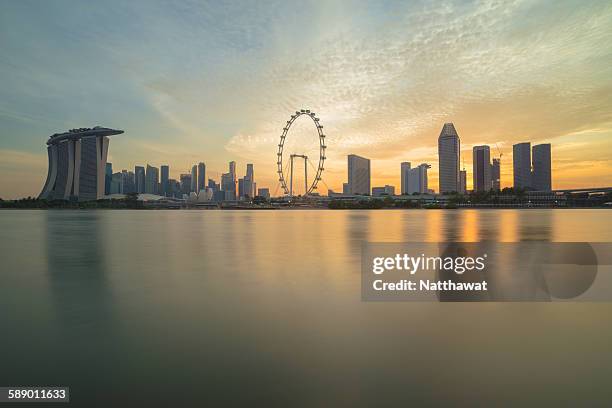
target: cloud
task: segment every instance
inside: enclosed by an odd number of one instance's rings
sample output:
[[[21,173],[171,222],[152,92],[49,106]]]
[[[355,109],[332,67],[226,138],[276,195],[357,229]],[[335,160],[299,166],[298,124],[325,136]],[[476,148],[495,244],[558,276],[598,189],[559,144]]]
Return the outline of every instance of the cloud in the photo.
[[[605,2],[492,1],[480,2],[301,2],[253,3],[177,2],[86,6],[59,4],[37,13],[26,5],[11,5],[4,20],[11,59],[0,57],[0,73],[9,80],[9,90],[0,90],[0,99],[15,101],[0,120],[23,122],[14,126],[26,138],[32,130],[27,123],[38,118],[63,118],[60,123],[107,120],[129,129],[125,136],[135,142],[114,141],[110,151],[116,163],[129,168],[138,161],[170,162],[176,169],[188,168],[191,160],[203,160],[220,173],[231,159],[256,163],[260,185],[276,186],[276,146],[283,126],[294,109],[309,108],[319,115],[327,133],[328,160],[324,177],[331,187],[339,189],[345,176],[347,153],[357,153],[371,158],[380,180],[398,179],[400,161],[432,163],[430,185],[436,188],[437,138],[443,123],[452,120],[460,133],[466,167],[471,168],[470,146],[488,143],[497,156],[496,142],[504,156],[502,172],[506,186],[510,182],[511,144],[524,140],[539,142],[554,139],[559,160],[587,161],[597,145],[601,154],[610,154],[612,149],[587,129],[599,129],[607,135],[612,127],[612,5]],[[316,146],[312,128],[291,129],[292,149],[310,151]],[[4,146],[15,150],[23,138],[14,137]],[[113,21],[113,30],[92,21]],[[39,64],[42,54],[53,64]]]

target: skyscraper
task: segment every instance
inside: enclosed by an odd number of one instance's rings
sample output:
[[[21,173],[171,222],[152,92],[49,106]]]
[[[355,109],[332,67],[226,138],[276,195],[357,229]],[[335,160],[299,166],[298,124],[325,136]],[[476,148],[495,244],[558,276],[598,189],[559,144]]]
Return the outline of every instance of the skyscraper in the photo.
[[[232,178],[232,173],[223,173],[221,177],[221,189],[224,193],[224,200],[231,201],[236,200],[236,189],[235,191],[236,185]]]
[[[112,177],[113,172],[112,171],[112,163],[106,163],[105,172],[105,190],[104,194],[106,195],[110,194],[110,190]]]
[[[248,198],[252,198],[255,196],[254,181],[254,171],[253,164],[247,164],[246,175],[244,182],[245,183],[244,188],[245,190],[244,195],[250,197]]]
[[[190,192],[198,192],[198,182],[197,173],[198,167],[197,165],[193,165],[191,171],[191,181]]]
[[[526,142],[513,145],[513,167],[514,189],[530,189],[532,185],[531,174],[531,146],[530,142]]]
[[[122,176],[123,192],[124,194],[136,192],[135,187],[135,176],[134,172],[128,171],[124,169],[123,171],[122,169]]]
[[[406,189],[407,187],[406,194],[413,194],[415,193],[424,194],[428,192],[428,170],[431,166],[429,164],[423,163],[416,167],[408,170],[407,184]]]
[[[146,185],[145,168],[142,166],[135,166],[135,176],[136,192],[140,194],[145,192]]]
[[[246,192],[245,191],[245,182],[246,178],[239,178],[238,181],[238,196],[240,200],[244,200]]]
[[[229,164],[229,172],[222,174],[221,181],[221,190],[224,191],[224,199],[227,201],[231,201],[236,200],[236,164],[233,160]]]
[[[169,166],[167,165],[162,165],[161,168],[161,188],[160,195],[167,196],[171,196],[170,192],[169,179]]]
[[[122,172],[117,172],[113,174],[112,173],[111,181],[110,190],[109,194],[120,194],[124,193],[123,188]]]
[[[533,145],[533,165],[532,186],[535,190],[542,191],[549,191],[552,189],[551,176],[551,145],[548,144]]]
[[[231,175],[234,182],[236,181],[236,163],[235,161],[231,161],[230,163],[229,161],[229,172]]]
[[[467,192],[467,171],[465,170],[461,170],[460,173],[459,187],[459,191],[457,191],[461,194],[466,194]]]
[[[432,166],[424,163],[414,168],[411,168],[411,162],[403,162],[401,165],[401,195],[407,195],[417,193],[423,194],[428,192],[428,169]]]
[[[439,169],[439,188],[441,193],[455,192],[459,192],[459,179],[460,147],[460,139],[454,127],[453,123],[445,123],[439,136],[438,143]]]
[[[501,187],[500,180],[500,172],[501,162],[500,158],[493,158],[492,160],[491,173],[492,185],[492,189],[496,191],[500,191]]]
[[[38,198],[43,199],[61,199],[66,200],[73,198],[83,201],[100,199],[104,197],[106,186],[106,162],[109,144],[108,136],[122,134],[122,131],[97,126],[93,128],[85,128],[73,129],[66,132],[52,135],[47,142],[48,158],[48,174],[43,188]]]
[[[180,182],[174,179],[170,179],[169,182],[169,192],[171,197],[180,198],[182,197],[181,191],[181,187]]]
[[[411,167],[411,163],[409,162],[402,162],[401,165],[400,175],[401,177],[401,182],[400,191],[402,195],[410,194],[408,192],[409,174]]]
[[[201,162],[198,165],[198,183],[197,188],[198,192],[201,191],[205,190],[206,186],[206,168],[205,163]]]
[[[370,160],[353,154],[350,155],[348,155],[348,175],[349,193],[354,195],[358,194],[361,195],[370,195]]]
[[[208,179],[208,188],[213,190],[218,191],[220,190],[220,185],[216,183],[213,179]]]
[[[186,174],[181,174],[180,177],[180,192],[184,195],[189,195],[189,194],[191,190],[191,185],[192,181],[190,172]]]
[[[159,169],[148,164],[147,163],[146,172],[145,193],[152,194],[158,194],[159,176]]]
[[[488,191],[492,188],[491,177],[490,147],[485,145],[473,147],[473,190],[476,192],[484,192]]]

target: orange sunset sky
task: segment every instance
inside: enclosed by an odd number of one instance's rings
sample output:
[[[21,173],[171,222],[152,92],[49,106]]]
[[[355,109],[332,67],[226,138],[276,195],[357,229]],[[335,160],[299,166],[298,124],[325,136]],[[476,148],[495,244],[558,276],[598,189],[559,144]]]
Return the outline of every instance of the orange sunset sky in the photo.
[[[552,143],[554,189],[612,185],[612,3],[604,1],[362,2],[236,2],[122,3],[4,2],[0,16],[0,132],[0,198],[13,198],[39,194],[45,179],[47,164],[45,141],[50,134],[76,127],[106,126],[125,130],[125,134],[112,137],[109,156],[115,172],[139,165],[169,165],[174,179],[202,160],[207,166],[207,177],[218,180],[230,160],[237,161],[239,177],[245,173],[246,163],[254,163],[256,184],[277,193],[276,146],[285,122],[296,109],[307,108],[316,112],[325,128],[328,158],[319,192],[340,191],[346,178],[346,154],[358,154],[372,159],[372,187],[391,183],[399,192],[400,162],[430,163],[429,186],[437,190],[437,138],[444,122],[453,122],[461,138],[462,155],[471,188],[472,145],[490,144],[492,158],[502,153],[502,187],[512,186],[512,144],[519,142]],[[317,142],[314,126],[300,117],[288,138],[286,151],[317,157]]]

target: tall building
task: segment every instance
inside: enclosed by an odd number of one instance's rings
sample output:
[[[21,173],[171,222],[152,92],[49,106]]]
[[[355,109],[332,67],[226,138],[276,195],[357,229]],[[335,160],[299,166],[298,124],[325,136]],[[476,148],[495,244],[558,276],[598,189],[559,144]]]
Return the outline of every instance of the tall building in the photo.
[[[236,163],[233,161],[229,163],[229,172],[222,174],[221,181],[221,190],[224,191],[224,200],[228,201],[232,201],[236,200]]]
[[[438,143],[439,169],[439,188],[441,193],[458,192],[459,188],[460,139],[454,127],[453,123],[445,123],[439,136]]]
[[[135,178],[136,192],[140,194],[145,192],[146,181],[145,172],[145,168],[142,166],[135,166]]]
[[[353,154],[350,155],[348,155],[348,176],[349,194],[356,195],[370,195],[370,160]]]
[[[208,188],[211,189],[215,191],[219,191],[221,186],[212,179],[208,179]]]
[[[39,198],[44,199],[60,199],[67,200],[71,198],[81,201],[100,199],[104,197],[106,185],[106,165],[109,143],[109,136],[125,133],[122,131],[97,126],[93,128],[85,128],[73,129],[66,132],[52,135],[47,142],[48,158],[48,174]]]
[[[238,181],[238,196],[240,200],[244,200],[246,192],[245,191],[245,178],[239,178]]]
[[[128,171],[124,169],[120,172],[114,173],[111,179],[110,194],[118,194],[116,193],[125,194],[132,193],[136,191],[135,182],[135,173]]]
[[[541,144],[539,145],[534,145],[532,153],[533,157],[532,159],[533,163],[532,186],[535,190],[542,191],[551,191],[552,187],[551,176],[551,144]]]
[[[160,167],[161,179],[161,188],[160,195],[167,196],[171,196],[170,192],[169,179],[169,166],[167,165],[163,165]]]
[[[235,200],[235,183],[233,182],[231,173],[223,173],[221,177],[221,189],[224,193],[224,200],[228,200],[231,201]]]
[[[190,192],[198,192],[197,187],[198,189],[198,185],[197,172],[198,168],[197,165],[193,165],[191,171],[191,181]]]
[[[145,193],[152,194],[158,194],[159,176],[159,168],[151,166],[147,163],[145,178],[146,178],[145,183]]]
[[[473,147],[473,190],[476,192],[484,192],[488,191],[492,188],[491,175],[490,147],[485,145]]]
[[[182,197],[181,188],[180,182],[174,179],[170,179],[169,182],[169,186],[171,192],[171,196],[176,198],[180,198]]]
[[[514,189],[531,189],[532,185],[531,168],[531,146],[530,142],[526,142],[513,145],[513,167]]]
[[[413,194],[415,193],[424,194],[428,192],[428,170],[431,166],[429,164],[423,163],[416,167],[408,170],[407,185],[407,189],[406,194]]]
[[[424,163],[414,168],[411,168],[411,162],[403,162],[401,165],[401,195],[407,195],[416,193],[423,194],[428,193],[428,170],[432,166]]]
[[[461,170],[460,173],[459,187],[459,191],[457,191],[461,194],[466,194],[467,192],[467,174],[466,170]]]
[[[206,186],[206,168],[205,163],[201,162],[198,164],[197,179],[198,180],[197,187],[197,192],[205,190]]]
[[[250,197],[248,198],[252,198],[255,196],[255,192],[254,171],[253,164],[247,164],[246,176],[244,180],[245,185],[244,186],[245,192],[244,190],[244,195]]]
[[[105,195],[106,195],[110,194],[110,190],[112,177],[113,172],[112,171],[112,163],[106,163],[105,170]]]
[[[411,169],[411,163],[409,162],[402,162],[400,171],[401,181],[400,191],[402,195],[410,194],[408,192],[408,190],[409,174]]]
[[[180,193],[188,196],[191,191],[192,177],[190,173],[186,173],[188,174],[181,174],[180,177]]]
[[[492,189],[495,191],[500,191],[501,187],[500,179],[500,175],[501,159],[499,158],[493,158],[492,160],[491,173],[492,185]]]
[[[348,183],[343,183],[343,190],[342,190],[344,195],[348,195],[350,194],[349,185]]]
[[[229,161],[229,174],[231,174],[233,181],[236,182],[236,177],[237,179],[236,172],[236,163],[235,161],[231,161],[230,163]]]
[[[124,169],[123,171],[122,169],[122,175],[123,193],[127,194],[136,192],[135,181],[135,173]]]
[[[112,173],[111,181],[110,190],[109,194],[122,194],[123,192],[122,172],[118,172],[113,174]]]

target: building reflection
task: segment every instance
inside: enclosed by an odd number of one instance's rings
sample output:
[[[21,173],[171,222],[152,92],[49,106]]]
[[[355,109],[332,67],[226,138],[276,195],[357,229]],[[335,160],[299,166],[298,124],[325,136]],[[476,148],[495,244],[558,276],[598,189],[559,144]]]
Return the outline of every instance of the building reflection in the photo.
[[[96,211],[72,212],[46,211],[46,222],[47,270],[52,301],[59,323],[63,328],[66,336],[74,335],[83,329],[99,331],[100,335],[107,335],[113,320],[111,304],[112,298],[107,279],[107,260],[105,254],[104,231],[101,225],[100,212]]]

